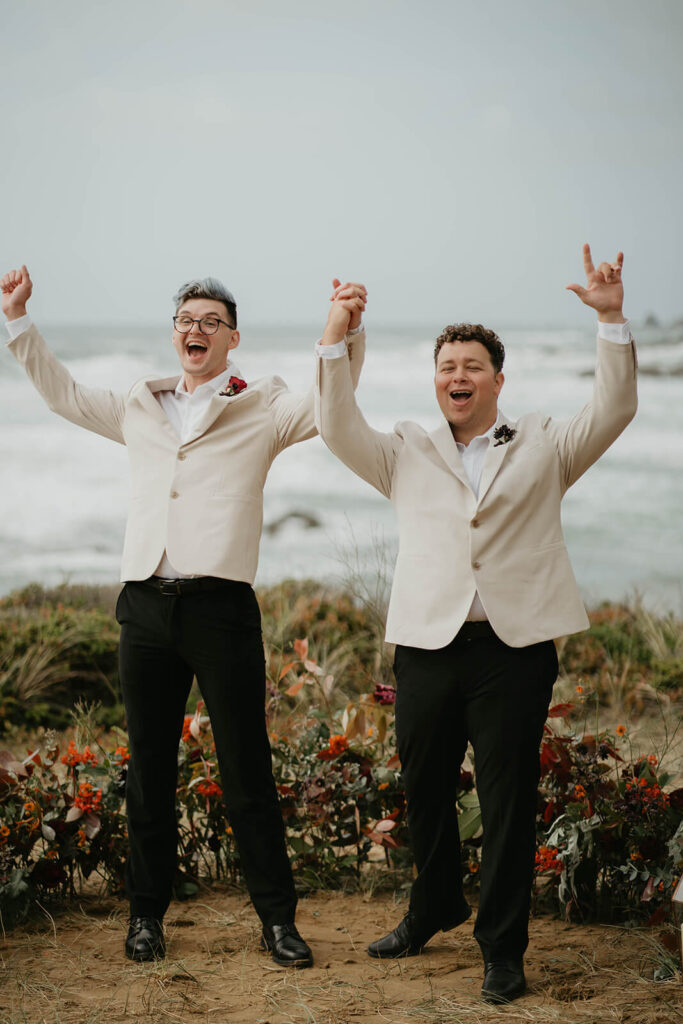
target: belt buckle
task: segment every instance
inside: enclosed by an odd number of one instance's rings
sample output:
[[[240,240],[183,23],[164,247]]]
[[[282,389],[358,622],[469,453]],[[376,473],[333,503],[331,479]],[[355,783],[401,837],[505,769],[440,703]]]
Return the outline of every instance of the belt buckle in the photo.
[[[159,587],[160,591],[163,596],[181,596],[180,580],[174,579],[166,579],[160,578],[159,583]]]

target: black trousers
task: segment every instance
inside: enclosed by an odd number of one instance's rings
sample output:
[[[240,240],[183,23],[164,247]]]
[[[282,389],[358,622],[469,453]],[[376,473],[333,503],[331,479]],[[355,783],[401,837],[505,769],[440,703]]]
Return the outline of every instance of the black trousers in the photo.
[[[460,844],[455,798],[461,764],[469,741],[473,744],[477,790],[481,807],[483,829],[480,902],[474,932],[485,960],[522,957],[528,943],[528,921],[533,874],[540,742],[558,666],[555,648],[552,640],[521,648],[511,648],[496,637],[488,624],[467,624],[448,646],[437,651],[397,646],[394,667],[397,682],[396,723],[398,746],[407,798],[408,824],[418,873],[412,888],[410,907],[420,925],[430,930],[448,928],[468,918],[470,911],[463,894],[459,852]]]
[[[195,674],[211,720],[227,813],[237,844],[243,873],[254,907],[265,925],[293,922],[296,898],[275,785],[265,719],[265,667],[259,608],[252,588],[246,583],[216,580],[216,588],[192,592],[182,596],[165,596],[145,582],[126,583],[117,603],[117,618],[121,625],[120,676],[126,712],[131,756],[128,769],[126,796],[130,851],[125,878],[132,914],[162,918],[169,904],[177,854],[176,798],[178,749],[188,694]]]

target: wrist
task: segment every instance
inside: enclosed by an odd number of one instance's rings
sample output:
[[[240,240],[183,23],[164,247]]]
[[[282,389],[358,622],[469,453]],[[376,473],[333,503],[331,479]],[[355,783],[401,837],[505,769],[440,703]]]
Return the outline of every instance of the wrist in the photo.
[[[5,311],[5,316],[8,321],[19,319],[27,314],[26,304],[19,306],[10,306]]]
[[[598,311],[598,321],[605,323],[622,324],[626,323],[626,319],[623,314],[620,308],[619,310],[607,311]]]
[[[320,344],[324,346],[329,346],[340,343],[346,337],[346,331],[337,327],[331,327],[328,325],[323,333]]]

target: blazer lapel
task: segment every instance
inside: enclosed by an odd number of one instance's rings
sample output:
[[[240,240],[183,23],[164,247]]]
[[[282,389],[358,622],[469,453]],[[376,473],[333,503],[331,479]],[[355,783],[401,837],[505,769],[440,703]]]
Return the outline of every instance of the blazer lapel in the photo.
[[[135,390],[134,396],[151,416],[170,431],[172,435],[176,437],[175,431],[168,418],[161,404],[156,397],[156,392],[167,390],[174,391],[180,378],[176,376],[174,377],[157,380],[143,381]]]
[[[470,484],[458,449],[448,422],[444,421],[438,428],[429,434],[430,439],[449,468],[463,484],[471,490]]]
[[[187,443],[203,435],[227,408],[233,408],[236,404],[247,401],[255,394],[254,389],[248,386],[245,390],[234,396],[221,395],[217,391],[212,397],[206,410],[197,423],[195,429],[187,440]]]
[[[510,442],[498,443],[492,439],[485,456],[480,483],[478,505],[482,501],[500,469],[505,458],[511,446],[514,442],[514,437]],[[496,428],[505,425],[514,429],[513,425],[504,416],[500,415],[496,424]]]

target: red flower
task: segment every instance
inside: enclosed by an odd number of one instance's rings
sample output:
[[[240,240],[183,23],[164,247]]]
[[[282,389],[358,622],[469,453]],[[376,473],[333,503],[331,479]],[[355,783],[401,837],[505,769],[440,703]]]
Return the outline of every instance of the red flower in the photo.
[[[228,384],[224,389],[219,392],[219,396],[231,397],[240,393],[247,387],[247,382],[237,377],[233,376],[229,378]]]
[[[396,691],[394,687],[378,682],[375,687],[373,694],[374,702],[381,705],[394,705],[396,698]]]

